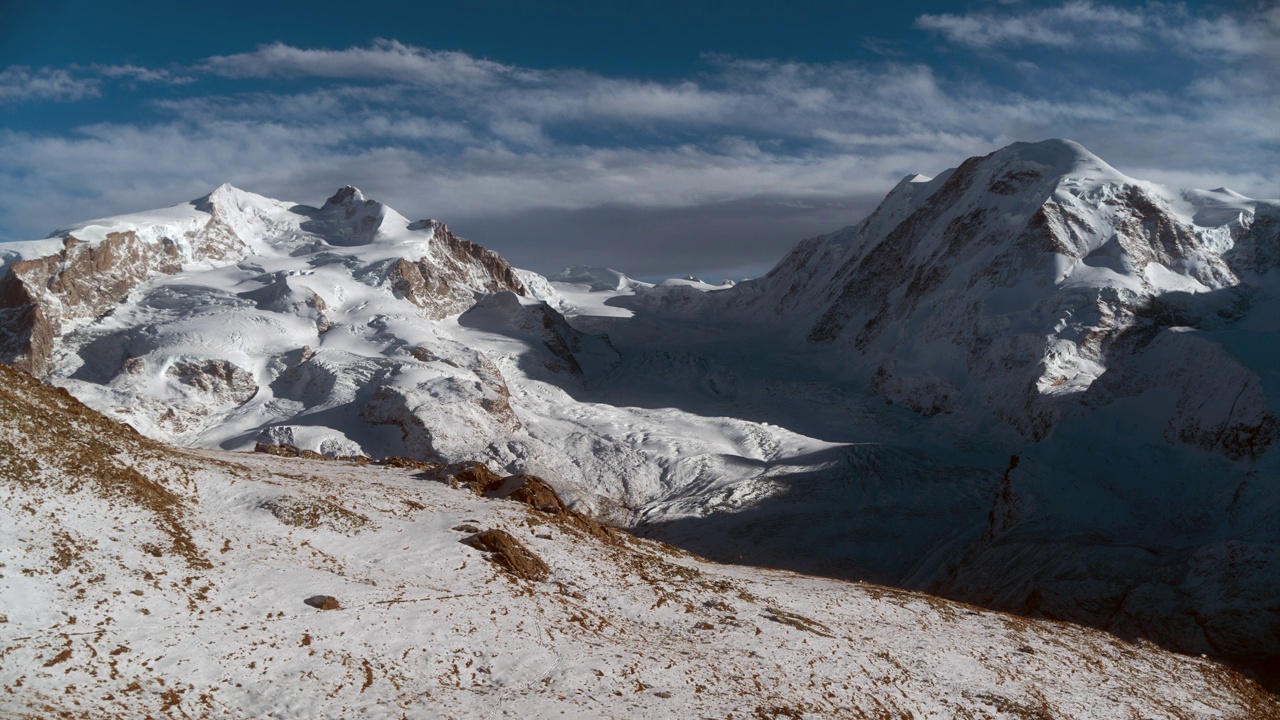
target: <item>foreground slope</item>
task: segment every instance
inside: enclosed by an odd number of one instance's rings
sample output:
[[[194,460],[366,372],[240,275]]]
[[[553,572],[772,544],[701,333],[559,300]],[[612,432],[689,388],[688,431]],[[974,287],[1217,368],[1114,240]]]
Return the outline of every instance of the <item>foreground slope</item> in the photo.
[[[664,546],[601,528],[568,512],[533,479],[506,499],[487,498],[433,479],[448,472],[168,449],[102,417],[62,392],[0,365],[0,526],[5,534],[0,572],[0,707],[7,716],[184,717],[520,716],[621,717],[676,715],[755,717],[911,717],[1280,718],[1280,708],[1252,683],[1207,660],[1183,657],[1068,625],[1026,620],[877,586],[836,582],[759,569],[713,565]],[[528,579],[518,578],[488,554],[463,543],[481,530],[504,529]],[[483,471],[454,469],[454,480],[485,478]],[[329,611],[316,595],[338,599]]]

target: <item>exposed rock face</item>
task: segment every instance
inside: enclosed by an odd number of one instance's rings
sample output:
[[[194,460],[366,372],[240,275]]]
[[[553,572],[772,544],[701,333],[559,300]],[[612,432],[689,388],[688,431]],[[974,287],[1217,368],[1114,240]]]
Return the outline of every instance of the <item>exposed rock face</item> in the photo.
[[[63,249],[57,254],[12,264],[0,281],[0,311],[4,312],[7,337],[0,351],[0,359],[41,376],[48,374],[55,343],[67,326],[98,318],[112,310],[137,287],[155,274],[171,274],[179,271],[185,261],[231,261],[243,255],[244,244],[213,215],[204,228],[177,241],[164,235],[155,242],[144,241],[133,231],[108,233],[100,243],[85,243],[68,233],[63,240]]]
[[[415,223],[410,227],[431,233],[432,255],[416,261],[398,259],[391,262],[386,271],[386,282],[393,292],[423,309],[428,318],[437,319],[465,310],[475,302],[477,292],[489,293],[509,291],[519,295],[527,294],[524,285],[512,267],[499,255],[476,244],[456,236],[442,223],[432,220]]]
[[[176,363],[168,368],[166,373],[175,378],[181,383],[213,397],[211,404],[222,404],[226,402],[241,404],[252,398],[259,390],[252,374],[225,360],[212,359],[201,362],[184,361]]]
[[[1216,343],[1185,327],[1153,330],[1138,353],[1116,355],[1110,369],[1086,395],[1084,401],[1088,405],[1102,405],[1155,392],[1171,393],[1176,399],[1164,425],[1164,437],[1168,442],[1182,443],[1221,454],[1235,461],[1256,462],[1280,436],[1280,424],[1270,408],[1262,380],[1257,373]],[[1205,367],[1212,367],[1212,378],[1205,378]]]
[[[1238,223],[1233,229],[1233,248],[1225,255],[1231,263],[1242,271],[1258,275],[1267,275],[1280,266],[1280,207],[1273,205],[1261,206],[1252,217],[1241,217]]]
[[[469,462],[428,469],[431,474],[457,488],[467,489],[479,496],[506,499],[526,505],[547,516],[557,525],[609,542],[616,542],[620,539],[618,531],[568,507],[548,480],[537,476],[521,473],[505,476],[495,473],[485,463]]]

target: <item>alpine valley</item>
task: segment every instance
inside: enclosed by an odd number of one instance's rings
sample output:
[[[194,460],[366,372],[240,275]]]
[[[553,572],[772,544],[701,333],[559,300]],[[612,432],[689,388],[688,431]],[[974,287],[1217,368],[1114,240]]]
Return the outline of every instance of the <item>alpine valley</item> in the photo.
[[[1280,671],[1280,265],[1280,200],[1253,200],[1228,190],[1181,190],[1127,177],[1071,140],[1014,144],[931,177],[905,177],[861,223],[801,242],[764,278],[716,285],[692,279],[645,283],[609,269],[576,266],[550,278],[517,268],[434,220],[412,220],[346,186],[318,208],[270,199],[228,186],[173,208],[84,222],[38,241],[0,244],[0,360],[35,377],[0,369],[0,489],[3,493],[1,704],[34,715],[53,712],[322,715],[396,710],[426,701],[439,718],[566,710],[587,717],[663,716],[669,706],[744,717],[1280,717],[1273,698],[1201,654],[1274,684]],[[505,527],[535,572],[492,586],[524,564],[466,562],[478,554],[506,557],[480,527]],[[348,621],[295,604],[326,588],[355,603]],[[142,596],[97,599],[100,577]],[[278,682],[280,697],[250,693],[250,683]],[[417,597],[495,597],[419,603]]]

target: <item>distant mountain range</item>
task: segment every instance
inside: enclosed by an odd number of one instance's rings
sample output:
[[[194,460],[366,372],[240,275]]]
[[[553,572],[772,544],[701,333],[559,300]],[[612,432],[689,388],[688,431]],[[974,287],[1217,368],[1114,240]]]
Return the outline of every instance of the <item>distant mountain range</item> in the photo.
[[[87,405],[157,440],[234,451],[284,443],[330,456],[407,456],[434,462],[481,461],[502,472],[542,474],[578,510],[713,557],[896,585],[1033,616],[1080,622],[1189,653],[1207,653],[1264,672],[1280,663],[1280,431],[1275,414],[1280,384],[1280,201],[1252,200],[1227,190],[1181,190],[1126,177],[1074,142],[1017,143],[937,175],[905,177],[865,221],[825,236],[803,241],[764,278],[720,287],[692,279],[649,284],[603,268],[574,267],[551,279],[519,269],[433,220],[411,221],[348,186],[317,208],[272,200],[227,186],[175,208],[84,222],[41,241],[0,245],[0,359],[70,391]]]

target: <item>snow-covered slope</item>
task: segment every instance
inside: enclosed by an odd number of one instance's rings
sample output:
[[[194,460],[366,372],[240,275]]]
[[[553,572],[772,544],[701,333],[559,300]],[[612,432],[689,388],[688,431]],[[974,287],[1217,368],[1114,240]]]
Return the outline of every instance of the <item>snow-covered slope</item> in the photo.
[[[475,468],[405,468],[166,448],[102,417],[65,394],[0,365],[0,714],[11,717],[182,718],[762,717],[813,718],[911,717],[1064,718],[1280,718],[1280,706],[1251,682],[1208,660],[1185,657],[1066,624],[1033,621],[873,585],[836,582],[763,569],[715,565],[661,544],[606,530],[570,512],[536,478],[499,479]],[[506,497],[480,497],[470,488],[499,485]]]

